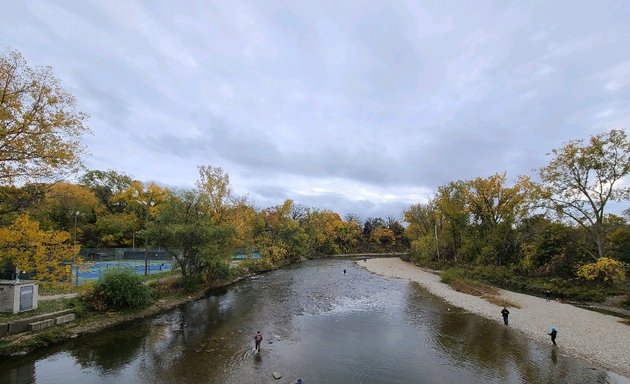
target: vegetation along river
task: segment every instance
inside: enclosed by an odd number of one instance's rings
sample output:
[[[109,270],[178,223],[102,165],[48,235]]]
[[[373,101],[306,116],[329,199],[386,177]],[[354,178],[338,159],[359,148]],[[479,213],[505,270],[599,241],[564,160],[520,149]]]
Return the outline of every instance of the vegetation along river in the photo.
[[[625,379],[595,367],[583,360],[564,354],[562,350],[530,340],[516,330],[449,306],[414,283],[374,275],[357,266],[349,259],[336,260],[314,260],[242,281],[205,298],[154,317],[76,339],[56,347],[27,356],[0,362],[0,383],[291,383],[302,377],[305,384],[331,383],[623,383]],[[253,334],[260,329],[264,337],[260,354],[253,351]],[[274,380],[272,372],[281,373],[282,379]]]

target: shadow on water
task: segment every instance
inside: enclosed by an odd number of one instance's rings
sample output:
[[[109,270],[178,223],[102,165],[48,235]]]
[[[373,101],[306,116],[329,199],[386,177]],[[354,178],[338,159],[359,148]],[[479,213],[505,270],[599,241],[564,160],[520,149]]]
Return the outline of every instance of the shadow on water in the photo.
[[[588,363],[563,354],[561,350],[532,341],[516,330],[449,306],[417,285],[401,280],[383,278],[356,267],[350,260],[315,260],[250,279],[158,316],[81,338],[40,353],[0,363],[0,383],[123,383],[270,383],[273,371],[283,373],[282,383],[294,383],[299,376],[307,383],[487,383],[616,383],[625,381],[613,379],[606,371],[592,369]],[[261,352],[254,352],[253,334],[260,329],[264,336]]]
[[[471,381],[487,383],[496,382],[559,383],[612,383],[618,381],[609,377],[608,373],[602,370],[593,368],[592,364],[580,359],[563,354],[558,348],[541,344],[528,338],[521,332],[457,308],[451,307],[440,299],[428,294],[419,284],[412,284],[408,300],[407,314],[416,327],[425,327],[429,325],[432,342],[448,360],[447,369],[457,370],[461,368],[472,370],[476,374]],[[419,320],[419,313],[425,314]]]

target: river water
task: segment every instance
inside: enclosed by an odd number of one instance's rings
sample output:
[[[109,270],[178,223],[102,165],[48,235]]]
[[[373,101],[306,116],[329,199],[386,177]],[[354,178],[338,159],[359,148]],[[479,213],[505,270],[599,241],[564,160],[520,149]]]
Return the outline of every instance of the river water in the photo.
[[[549,345],[530,340],[521,333],[500,324],[449,306],[414,283],[374,275],[346,260],[313,260],[246,280],[201,299],[152,318],[117,327],[98,334],[85,336],[23,358],[0,361],[0,383],[182,383],[294,383],[301,377],[305,384],[400,383],[629,383],[628,379],[609,373]],[[262,331],[264,337],[260,354],[253,351],[253,336],[256,330]],[[273,372],[281,373],[282,379],[274,380]]]

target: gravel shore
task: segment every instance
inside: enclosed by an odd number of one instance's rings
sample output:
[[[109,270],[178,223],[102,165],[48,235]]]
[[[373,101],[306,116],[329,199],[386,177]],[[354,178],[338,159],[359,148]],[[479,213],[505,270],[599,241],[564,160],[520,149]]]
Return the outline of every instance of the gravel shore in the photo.
[[[510,308],[510,327],[522,331],[534,339],[551,344],[550,338],[547,334],[552,324],[558,328],[557,344],[559,348],[586,359],[611,371],[630,378],[630,326],[619,323],[619,318],[561,303],[523,294],[500,290],[501,296],[521,307],[519,308]],[[479,297],[457,292],[446,284],[441,283],[438,275],[397,258],[380,258],[356,263],[371,272],[388,277],[400,278],[419,283],[432,293],[442,298],[452,305],[501,323],[503,322],[500,312],[502,308]]]

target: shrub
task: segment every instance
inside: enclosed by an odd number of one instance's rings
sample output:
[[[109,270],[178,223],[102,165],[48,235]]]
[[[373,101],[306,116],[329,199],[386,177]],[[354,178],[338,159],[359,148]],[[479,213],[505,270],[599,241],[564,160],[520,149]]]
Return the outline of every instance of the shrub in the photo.
[[[611,285],[611,284],[623,282],[626,279],[624,263],[607,257],[601,257],[596,262],[583,265],[579,267],[576,274],[580,277],[588,281],[593,281]]]
[[[148,287],[143,284],[142,278],[132,271],[121,269],[112,269],[105,272],[101,278],[94,284],[86,285],[80,289],[84,290],[81,296],[85,303],[97,311],[127,309],[140,307],[146,305],[150,300],[150,291]]]
[[[181,283],[182,289],[186,292],[193,292],[197,290],[202,281],[201,277],[198,275],[188,275],[190,276],[182,277],[182,279]]]

